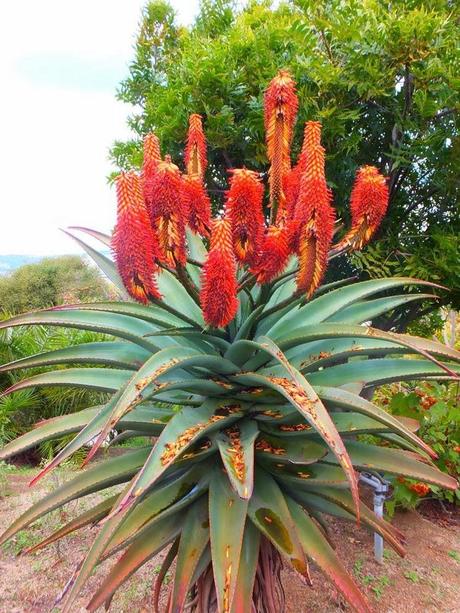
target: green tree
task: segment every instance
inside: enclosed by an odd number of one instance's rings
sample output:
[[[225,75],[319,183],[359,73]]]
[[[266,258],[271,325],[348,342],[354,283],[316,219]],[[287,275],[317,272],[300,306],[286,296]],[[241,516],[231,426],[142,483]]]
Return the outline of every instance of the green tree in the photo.
[[[36,263],[22,266],[11,274],[0,279],[0,309],[10,313],[20,313],[30,309],[43,308],[71,302],[94,301],[109,297],[111,289],[95,267],[90,266],[79,256],[60,256],[62,257],[46,258]]]
[[[171,7],[162,0],[149,3],[143,11],[134,59],[127,78],[121,85],[118,98],[137,107],[128,121],[136,136],[131,142],[116,142],[111,153],[120,168],[138,167],[141,160],[141,138],[154,128],[168,153],[179,163],[189,113],[196,112],[204,115],[210,153],[207,181],[217,204],[227,185],[227,168],[245,165],[265,172],[266,162],[261,114],[263,89],[279,68],[288,68],[297,81],[300,104],[294,151],[299,149],[304,120],[317,119],[324,121],[324,140],[328,156],[328,182],[342,198],[334,204],[345,219],[347,215],[347,201],[356,168],[363,163],[376,163],[389,178],[391,193],[390,211],[380,232],[379,251],[361,259],[361,265],[367,272],[377,268],[382,275],[389,261],[396,262],[390,273],[406,273],[436,280],[449,287],[458,287],[460,275],[457,257],[460,225],[458,213],[460,156],[459,101],[458,5],[447,0],[397,0],[393,2],[362,0],[291,0],[274,7],[269,1],[251,1],[239,10],[231,0],[203,0],[197,20],[188,28],[177,27]],[[449,294],[444,299],[459,304],[459,294]]]

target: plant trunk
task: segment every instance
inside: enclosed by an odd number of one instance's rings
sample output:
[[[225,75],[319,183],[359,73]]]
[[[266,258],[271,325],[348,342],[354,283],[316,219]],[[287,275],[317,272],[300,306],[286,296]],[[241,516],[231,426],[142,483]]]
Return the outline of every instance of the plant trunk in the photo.
[[[262,537],[260,547],[258,565],[255,578],[252,597],[252,613],[285,613],[285,594],[281,580],[282,560],[280,554],[266,538]],[[212,566],[210,565],[192,588],[192,598],[186,609],[192,613],[218,613]]]

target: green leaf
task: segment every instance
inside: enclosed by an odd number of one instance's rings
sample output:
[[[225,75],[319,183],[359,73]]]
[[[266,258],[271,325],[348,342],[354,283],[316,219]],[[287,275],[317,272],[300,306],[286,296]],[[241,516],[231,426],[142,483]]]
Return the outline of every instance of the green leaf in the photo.
[[[172,542],[181,530],[181,523],[176,515],[172,515],[161,520],[153,526],[140,538],[132,543],[125,552],[118,560],[106,577],[97,591],[87,606],[88,611],[93,612],[103,605],[106,600],[111,598],[114,592],[139,568],[157,553],[163,549],[168,543]]]
[[[258,563],[260,542],[260,532],[253,523],[247,521],[244,530],[243,539],[239,561],[239,565],[232,606],[231,613],[252,613],[252,595],[255,577]]]
[[[392,278],[366,281],[349,285],[332,291],[313,300],[300,308],[292,309],[277,322],[266,334],[272,338],[276,339],[290,330],[295,330],[300,326],[313,325],[324,321],[348,306],[373,294],[399,286],[414,285],[425,285],[433,287],[439,287],[434,284],[427,282],[405,277],[401,278]]]
[[[5,542],[20,530],[25,528],[44,515],[70,501],[118,484],[128,481],[143,464],[148,456],[149,449],[142,449],[126,453],[121,456],[104,461],[85,471],[80,472],[77,476],[62,485],[36,503],[18,518],[0,537],[0,544]]]
[[[179,280],[172,274],[169,271],[163,270],[157,275],[157,282],[159,290],[162,295],[162,303],[169,306],[178,312],[186,321],[190,321],[201,327],[205,325],[200,308],[187,292]]]
[[[83,309],[78,310],[70,309],[66,310],[62,309],[52,309],[20,315],[0,322],[0,329],[23,325],[38,325],[55,326],[88,330],[110,335],[128,340],[144,348],[150,352],[156,351],[157,347],[143,336],[154,330],[152,325],[146,322],[130,316],[102,311],[91,311]]]
[[[209,526],[208,501],[207,496],[200,496],[202,497],[192,504],[185,517],[181,533],[176,565],[174,585],[172,590],[171,611],[182,611],[185,604],[188,592],[190,588],[194,573],[200,558],[206,547],[210,539]]]
[[[96,230],[84,227],[78,226],[69,226],[68,229],[71,230],[76,230],[85,233],[94,238],[100,241],[101,243],[110,248],[112,243],[112,237],[109,235]]]
[[[288,509],[285,498],[275,480],[261,468],[257,466],[253,495],[249,502],[248,513],[251,520],[257,527],[272,543],[280,553],[288,559],[295,570],[300,573],[303,579],[310,583],[309,571],[307,562],[298,537],[294,523]]]
[[[429,464],[427,460],[411,452],[395,449],[381,447],[363,443],[351,441],[347,443],[347,449],[354,465],[363,469],[381,471],[396,475],[400,475],[430,483],[449,489],[455,490],[458,485],[456,480],[448,474],[442,472],[434,466]],[[330,455],[322,460],[328,462],[334,462],[335,458]]]
[[[102,342],[85,343],[37,354],[10,362],[0,367],[0,372],[5,372],[21,368],[29,368],[40,367],[58,364],[77,363],[101,364],[126,369],[137,370],[151,354],[146,349],[128,342]]]
[[[216,429],[224,427],[241,418],[242,414],[240,405],[229,405],[223,400],[215,400],[209,399],[199,407],[191,409],[185,408],[175,414],[165,427],[144,466],[137,476],[130,489],[120,505],[120,510],[129,505],[155,483],[171,464],[194,443],[200,438],[212,432]]]
[[[321,531],[309,515],[295,502],[291,498],[286,497],[288,508],[295,523],[301,544],[306,554],[332,581],[340,591],[351,606],[359,613],[369,613],[371,608],[368,602],[351,576],[347,571]]]
[[[210,533],[212,560],[218,607],[218,611],[222,612],[229,611],[236,586],[240,558],[249,500],[240,498],[235,492],[230,483],[226,474],[222,472],[221,467],[216,467],[211,480],[209,492],[209,511]]]
[[[121,298],[128,300],[130,299],[129,295],[125,288],[122,280],[117,270],[115,263],[107,257],[93,248],[82,240],[75,236],[70,232],[64,230],[62,231],[78,243],[81,248],[89,255],[104,274],[115,286]]]
[[[247,419],[241,421],[227,431],[223,430],[219,434],[215,439],[217,443],[223,463],[229,479],[233,488],[241,498],[248,499],[252,496],[254,473],[254,442],[259,432],[256,424],[253,420]]]
[[[379,385],[396,381],[420,379],[428,377],[452,379],[453,377],[447,376],[436,364],[420,359],[372,359],[368,360],[361,360],[331,367],[322,371],[309,374],[308,378],[310,383],[315,386],[320,385],[326,385],[336,387],[341,386],[353,381],[359,382],[365,385]],[[460,373],[460,366],[448,364],[449,368],[455,372]]]
[[[349,324],[360,323],[371,320],[402,305],[417,300],[432,300],[438,298],[432,294],[411,294],[407,295],[399,295],[388,297],[379,298],[367,301],[360,301],[339,311],[327,319],[327,322],[341,322]]]

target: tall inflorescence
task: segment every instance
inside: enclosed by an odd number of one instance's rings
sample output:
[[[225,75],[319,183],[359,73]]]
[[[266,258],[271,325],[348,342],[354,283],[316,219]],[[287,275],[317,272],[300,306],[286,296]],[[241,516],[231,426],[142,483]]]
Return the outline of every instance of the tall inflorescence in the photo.
[[[112,239],[112,247],[115,259],[120,275],[127,290],[131,297],[143,303],[148,303],[149,299],[159,299],[160,295],[155,280],[155,274],[158,269],[156,261],[159,255],[154,235],[150,230],[150,224],[142,193],[141,179],[133,172],[119,174],[116,182],[117,202],[117,221]]]
[[[233,246],[231,223],[229,217],[213,220],[209,252],[203,269],[200,299],[205,322],[212,327],[222,327],[231,321],[235,315],[238,307],[236,269],[236,261]]]
[[[230,323],[238,310],[238,292],[250,290],[255,283],[271,284],[285,272],[289,262],[292,267],[287,272],[296,280],[295,296],[310,298],[322,283],[330,257],[346,250],[361,249],[374,235],[387,209],[389,195],[385,177],[374,166],[364,166],[358,169],[351,196],[351,228],[336,245],[332,245],[335,221],[331,190],[327,186],[321,122],[306,121],[301,151],[295,165],[291,160],[291,148],[298,105],[295,82],[289,72],[282,70],[270,81],[264,96],[264,119],[267,156],[269,161],[267,207],[264,211],[265,191],[260,174],[245,168],[231,169],[224,205],[216,219],[212,219],[210,198],[206,190],[205,177],[208,166],[207,147],[201,115],[190,115],[184,154],[184,172],[167,156],[162,160],[159,139],[153,134],[146,135],[143,146],[144,157],[140,176],[133,172],[120,175],[117,181],[118,217],[113,239],[113,248],[119,272],[131,297],[144,303],[160,298],[156,278],[164,268],[176,276],[193,299],[200,304],[206,325],[214,327],[223,327]],[[186,226],[193,232],[188,236],[194,247],[188,252],[186,240]],[[208,175],[213,176],[212,165]]]

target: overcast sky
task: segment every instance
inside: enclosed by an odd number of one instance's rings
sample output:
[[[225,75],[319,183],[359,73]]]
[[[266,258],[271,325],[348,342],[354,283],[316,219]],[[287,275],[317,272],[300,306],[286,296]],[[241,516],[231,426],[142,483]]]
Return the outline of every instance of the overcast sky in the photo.
[[[114,191],[106,184],[106,176],[111,169],[107,151],[114,140],[127,138],[129,133],[125,120],[130,111],[129,106],[115,100],[115,87],[127,74],[127,66],[133,55],[134,38],[144,0],[23,0],[16,2],[0,1],[0,65],[2,88],[0,99],[0,254],[21,254],[44,255],[78,252],[78,248],[57,228],[72,225],[85,225],[108,232],[113,226],[115,210]],[[181,23],[189,23],[197,11],[198,0],[171,0]]]

